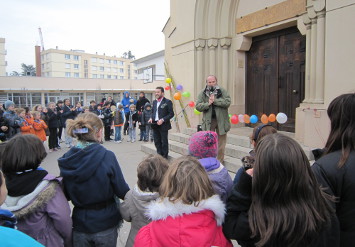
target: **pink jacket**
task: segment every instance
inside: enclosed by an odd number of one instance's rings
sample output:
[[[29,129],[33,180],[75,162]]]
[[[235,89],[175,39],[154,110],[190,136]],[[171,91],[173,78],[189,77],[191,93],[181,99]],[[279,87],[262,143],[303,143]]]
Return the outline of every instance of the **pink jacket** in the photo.
[[[148,215],[154,220],[139,231],[135,239],[134,247],[162,247],[167,246],[172,247],[176,246],[183,247],[191,246],[208,247],[214,246],[225,247],[233,247],[232,243],[223,236],[221,224],[223,223],[225,211],[225,206],[217,194],[206,200],[201,201],[197,207],[193,205],[187,205],[180,202],[171,203],[167,198],[154,202],[148,206]]]

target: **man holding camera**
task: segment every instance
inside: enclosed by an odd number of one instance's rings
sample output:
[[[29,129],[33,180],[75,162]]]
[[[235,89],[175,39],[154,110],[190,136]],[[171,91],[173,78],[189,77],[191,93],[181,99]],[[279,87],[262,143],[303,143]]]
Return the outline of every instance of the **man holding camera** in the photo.
[[[231,103],[230,96],[226,90],[218,86],[216,76],[211,75],[206,78],[206,86],[204,90],[199,93],[198,98],[196,104],[196,109],[203,113],[202,126],[201,126],[203,131],[215,131],[218,135],[218,154],[217,158],[220,162],[224,162],[224,152],[226,144],[227,138],[227,133],[230,129],[230,125],[228,113],[228,109]]]

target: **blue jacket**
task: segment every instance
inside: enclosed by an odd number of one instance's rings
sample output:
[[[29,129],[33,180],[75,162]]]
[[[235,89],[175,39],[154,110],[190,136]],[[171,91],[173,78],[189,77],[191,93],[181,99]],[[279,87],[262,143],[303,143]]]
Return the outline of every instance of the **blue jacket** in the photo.
[[[129,113],[130,109],[129,110],[129,105],[133,104],[130,101],[132,99],[133,99],[133,103],[135,106],[137,102],[137,101],[131,97],[130,98],[130,93],[127,91],[125,91],[121,103],[123,105],[125,114],[128,113]],[[126,95],[128,92],[128,97],[126,97]],[[127,106],[128,104],[128,108]]]
[[[1,246],[12,247],[21,247],[25,246],[38,247],[43,247],[43,245],[39,243],[32,238],[25,234],[17,230],[10,228],[0,226],[0,232]]]
[[[67,195],[68,199],[72,201],[74,208],[72,216],[74,230],[86,233],[95,233],[106,230],[118,225],[122,220],[119,210],[114,200],[114,196],[124,199],[125,194],[130,190],[124,178],[120,167],[114,153],[106,149],[99,144],[95,143],[82,149],[77,147],[72,148],[58,160],[60,170],[60,174],[63,178],[64,189]]]

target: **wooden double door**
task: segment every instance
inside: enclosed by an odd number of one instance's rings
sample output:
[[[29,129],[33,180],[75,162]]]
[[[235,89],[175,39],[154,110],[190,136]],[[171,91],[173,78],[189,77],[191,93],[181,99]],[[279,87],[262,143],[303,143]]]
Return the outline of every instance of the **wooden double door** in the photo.
[[[272,113],[276,114],[282,112],[287,115],[288,121],[284,124],[274,124],[280,130],[295,132],[295,111],[304,98],[305,66],[305,59],[306,41],[305,36],[301,35],[296,27],[294,27],[253,38],[251,49],[247,53],[246,91],[246,113],[251,115],[254,114],[260,116],[264,113],[268,115]]]

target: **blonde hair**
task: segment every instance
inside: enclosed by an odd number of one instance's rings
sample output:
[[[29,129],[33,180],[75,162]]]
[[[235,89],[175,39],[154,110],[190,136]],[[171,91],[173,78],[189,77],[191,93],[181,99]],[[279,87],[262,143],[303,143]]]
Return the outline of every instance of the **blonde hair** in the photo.
[[[129,109],[133,108],[136,109],[136,106],[133,104],[132,103],[129,107]]]
[[[89,112],[88,113],[84,113],[77,116],[74,120],[70,119],[68,119],[66,123],[67,127],[67,132],[69,136],[76,137],[79,141],[86,142],[96,142],[98,141],[96,135],[96,133],[100,131],[103,127],[103,124],[101,120],[96,114]],[[79,132],[81,131],[78,131],[83,129],[87,129],[87,133],[82,133],[86,131]]]
[[[36,110],[39,108],[37,107],[42,107],[42,109],[43,109],[42,105],[38,104],[36,105],[32,108],[33,113],[34,112],[39,110]]]
[[[14,110],[16,113],[18,115],[23,112],[25,112],[25,109],[23,108],[15,108]]]
[[[42,114],[38,111],[32,111],[31,113],[34,119],[36,115],[42,116],[40,115]]]
[[[55,102],[50,102],[46,105],[49,107],[51,106],[49,105],[53,105],[56,106]]]
[[[159,190],[162,199],[163,198],[168,197],[170,202],[180,201],[185,204],[191,205],[198,206],[200,201],[207,199],[215,194],[213,189],[212,184],[205,170],[202,166],[197,159],[191,156],[183,156],[173,161],[173,163],[169,166]]]

